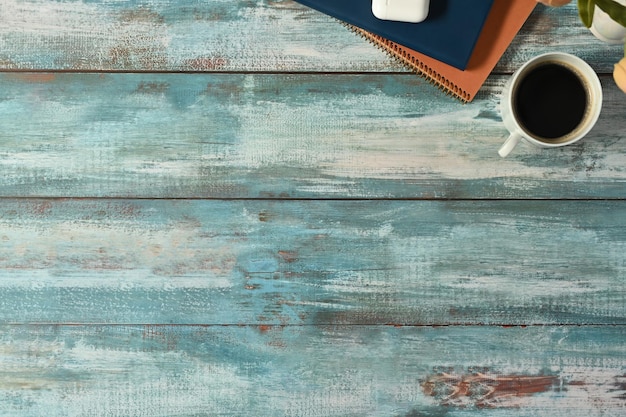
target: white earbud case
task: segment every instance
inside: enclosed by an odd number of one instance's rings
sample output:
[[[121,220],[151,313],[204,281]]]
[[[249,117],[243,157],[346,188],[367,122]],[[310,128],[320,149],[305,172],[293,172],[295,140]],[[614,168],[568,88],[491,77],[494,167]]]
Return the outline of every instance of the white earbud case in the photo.
[[[384,20],[389,20],[416,23],[423,21],[427,17],[429,9],[429,0],[372,0],[372,13],[378,18]]]

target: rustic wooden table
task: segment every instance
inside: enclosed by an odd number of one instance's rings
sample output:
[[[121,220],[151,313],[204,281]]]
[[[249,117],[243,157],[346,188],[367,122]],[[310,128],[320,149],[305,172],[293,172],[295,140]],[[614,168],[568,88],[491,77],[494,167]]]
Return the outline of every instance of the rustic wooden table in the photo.
[[[332,19],[288,0],[120,0],[1,0],[0,15],[0,415],[5,416],[568,416],[622,416],[626,414],[626,100],[609,75],[622,50],[599,43],[579,22],[573,5],[558,10],[538,6],[473,103],[463,105],[405,69]],[[586,140],[567,148],[545,151],[521,144],[508,159],[496,154],[506,135],[497,107],[506,77],[531,56],[547,51],[572,52],[587,60],[601,75],[605,98],[601,120]]]

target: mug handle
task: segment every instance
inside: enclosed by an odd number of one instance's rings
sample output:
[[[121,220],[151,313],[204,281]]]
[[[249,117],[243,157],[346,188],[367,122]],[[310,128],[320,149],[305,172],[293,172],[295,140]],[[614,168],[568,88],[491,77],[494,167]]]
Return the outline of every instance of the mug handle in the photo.
[[[501,147],[498,152],[501,157],[505,157],[509,155],[510,153],[520,141],[522,138],[521,134],[515,133],[511,133],[511,134]]]

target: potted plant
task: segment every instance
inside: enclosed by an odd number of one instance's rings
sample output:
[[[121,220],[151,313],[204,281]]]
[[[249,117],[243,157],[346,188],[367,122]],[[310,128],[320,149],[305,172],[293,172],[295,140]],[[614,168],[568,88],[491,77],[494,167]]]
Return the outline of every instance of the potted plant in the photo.
[[[577,0],[578,11],[582,22],[597,38],[609,43],[620,43],[624,45],[624,56],[620,61],[615,64],[613,73],[614,79],[619,88],[626,93],[626,0]],[[539,2],[552,7],[559,7],[568,4],[572,0],[536,0]]]

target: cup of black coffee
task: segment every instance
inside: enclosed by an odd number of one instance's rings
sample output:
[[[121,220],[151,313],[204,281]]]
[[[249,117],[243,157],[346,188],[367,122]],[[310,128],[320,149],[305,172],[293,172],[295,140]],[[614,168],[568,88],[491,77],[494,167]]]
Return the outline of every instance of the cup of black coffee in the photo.
[[[511,134],[499,150],[500,156],[506,157],[521,140],[542,148],[549,148],[569,145],[583,138],[594,126],[600,114],[602,103],[602,88],[597,74],[585,61],[569,53],[554,52],[540,55],[527,62],[515,72],[505,87],[500,105],[503,122]]]

